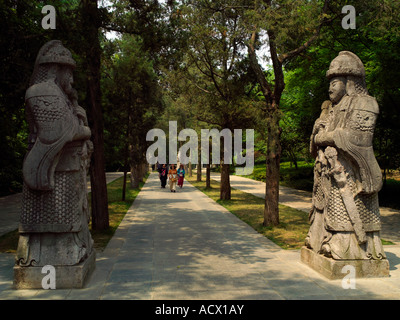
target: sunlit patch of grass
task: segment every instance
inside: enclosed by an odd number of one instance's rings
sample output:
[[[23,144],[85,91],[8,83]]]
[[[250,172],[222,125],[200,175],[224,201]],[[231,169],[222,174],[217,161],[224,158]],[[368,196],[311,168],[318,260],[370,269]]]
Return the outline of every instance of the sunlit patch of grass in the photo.
[[[7,233],[1,236],[0,237],[0,253],[16,253],[17,247],[18,245],[19,233],[17,229],[15,230]]]

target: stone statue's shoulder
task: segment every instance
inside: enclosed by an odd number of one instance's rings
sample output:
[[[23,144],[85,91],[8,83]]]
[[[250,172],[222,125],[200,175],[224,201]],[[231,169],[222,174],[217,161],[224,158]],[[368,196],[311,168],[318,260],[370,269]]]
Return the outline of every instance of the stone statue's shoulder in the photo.
[[[25,100],[27,100],[31,98],[43,96],[63,96],[63,93],[61,89],[53,82],[43,82],[41,83],[35,84],[29,87],[26,92],[25,96]]]
[[[354,109],[359,110],[368,111],[377,114],[379,114],[379,106],[375,98],[371,96],[367,95],[360,95],[356,97],[355,97],[353,101],[354,105]]]

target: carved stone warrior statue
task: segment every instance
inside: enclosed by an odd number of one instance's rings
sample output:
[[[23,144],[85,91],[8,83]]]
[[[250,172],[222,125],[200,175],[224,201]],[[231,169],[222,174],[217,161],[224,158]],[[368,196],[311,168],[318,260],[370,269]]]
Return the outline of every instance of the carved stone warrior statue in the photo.
[[[310,150],[315,158],[313,198],[310,219],[311,225],[305,243],[307,249],[302,250],[302,260],[310,264],[316,269],[321,267],[314,264],[323,264],[322,260],[317,261],[322,257],[349,264],[354,261],[359,277],[388,276],[388,263],[380,239],[381,226],[378,199],[378,193],[382,185],[381,171],[374,155],[372,144],[375,125],[379,111],[377,101],[368,94],[365,81],[365,70],[362,62],[355,54],[343,50],[331,63],[326,75],[330,81],[329,94],[330,100],[323,103],[320,118],[316,120],[311,137]]]
[[[88,227],[89,217],[87,194],[87,172],[93,147],[90,138],[91,134],[84,109],[77,104],[77,92],[72,88],[73,78],[73,71],[76,65],[70,52],[57,39],[47,43],[41,48],[37,57],[29,88],[26,92],[26,110],[30,133],[27,153],[23,165],[23,200],[19,231],[20,235],[16,257],[15,282],[17,288],[38,287],[35,268],[50,265],[60,268],[60,276],[63,267],[79,266],[89,258],[94,256],[93,243]],[[72,279],[62,279],[58,278],[58,288],[64,280],[64,287],[76,287],[81,285],[72,283]]]

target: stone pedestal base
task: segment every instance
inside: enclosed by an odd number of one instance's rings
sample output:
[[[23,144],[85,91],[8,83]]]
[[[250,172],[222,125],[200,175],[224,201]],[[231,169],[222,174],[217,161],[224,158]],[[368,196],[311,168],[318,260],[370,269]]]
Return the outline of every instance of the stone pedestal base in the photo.
[[[86,280],[87,280],[95,268],[96,256],[94,249],[90,256],[84,261],[77,265],[71,266],[55,266],[55,279],[56,289],[60,289],[83,288]],[[14,289],[42,289],[42,279],[47,276],[46,272],[42,273],[43,267],[28,267],[14,266]]]
[[[347,272],[342,273],[342,269],[347,265],[354,266],[356,273],[356,278],[364,278],[385,277],[389,277],[389,263],[387,259],[381,260],[336,260],[320,255],[305,247],[302,247],[301,252],[301,260],[302,262],[321,274],[331,280],[342,279],[346,276]]]

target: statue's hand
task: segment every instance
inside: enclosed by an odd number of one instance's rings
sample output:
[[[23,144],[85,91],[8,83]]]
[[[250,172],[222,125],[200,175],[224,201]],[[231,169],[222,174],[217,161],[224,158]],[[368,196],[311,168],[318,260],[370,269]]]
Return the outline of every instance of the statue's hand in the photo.
[[[76,114],[79,120],[86,126],[88,126],[88,122],[86,112],[81,106],[77,105],[74,106]]]
[[[73,141],[74,140],[82,140],[89,139],[91,136],[91,131],[89,127],[85,126],[79,126],[78,129],[78,131],[74,137]]]
[[[324,130],[325,130],[327,122],[326,120],[323,120],[319,118],[319,119],[316,120],[314,124],[312,134],[315,135],[319,133],[319,131]]]
[[[320,132],[314,137],[314,141],[316,145],[321,146],[334,146],[333,132]]]

